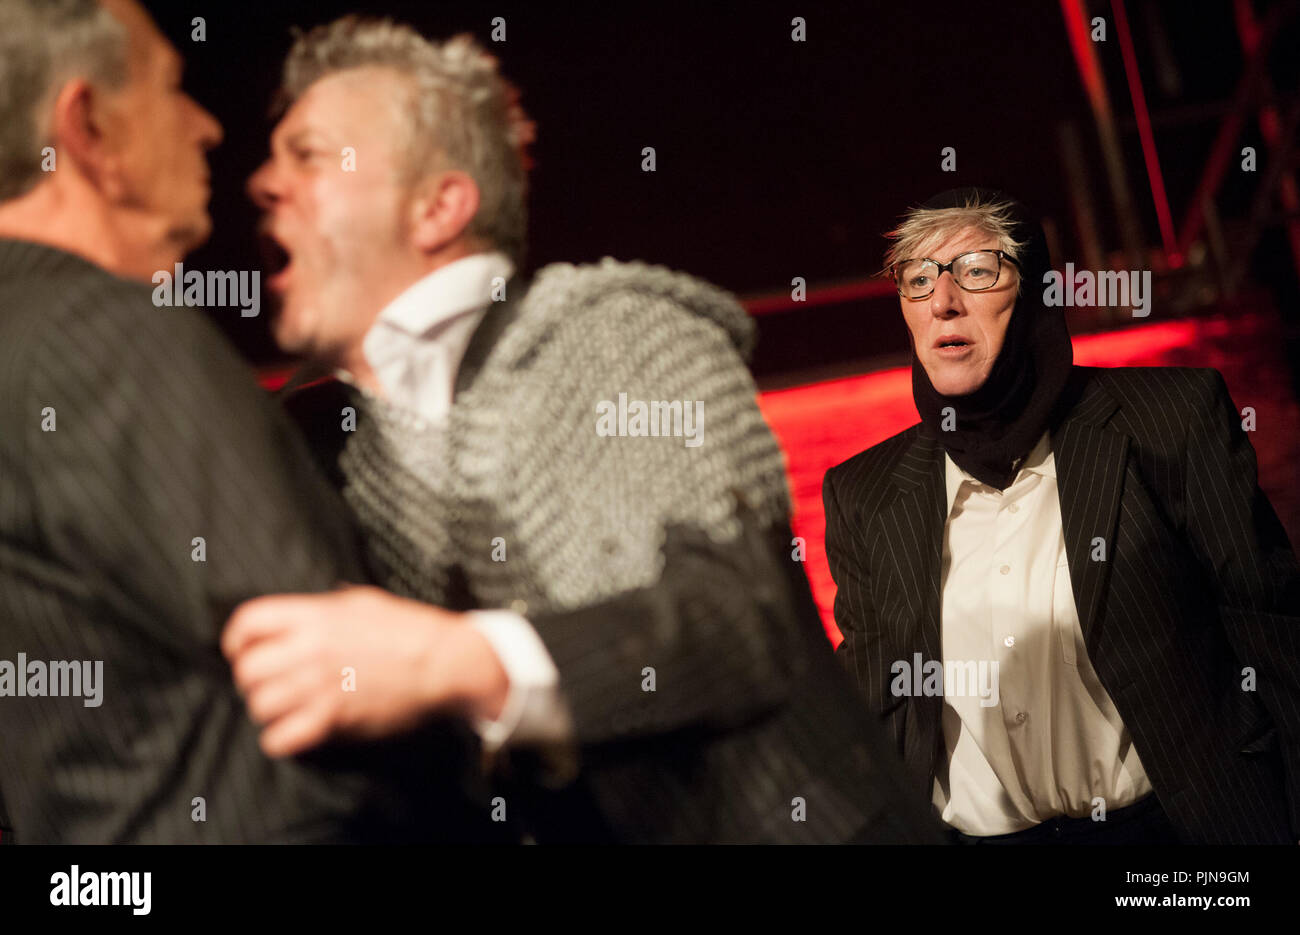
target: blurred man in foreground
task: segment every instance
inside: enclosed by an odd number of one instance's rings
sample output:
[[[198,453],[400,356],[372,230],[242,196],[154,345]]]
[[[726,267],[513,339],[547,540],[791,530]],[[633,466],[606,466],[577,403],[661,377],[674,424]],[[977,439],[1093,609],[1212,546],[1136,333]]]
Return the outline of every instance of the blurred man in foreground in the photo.
[[[327,751],[313,758],[271,760],[263,754],[218,648],[219,627],[239,601],[274,590],[319,591],[362,576],[351,524],[286,419],[263,395],[226,340],[196,310],[155,307],[149,282],[208,236],[206,151],[222,136],[217,122],[180,90],[181,60],[135,0],[0,0],[0,476],[0,831],[5,841],[49,843],[311,841],[425,839],[435,833],[419,806],[445,773],[428,770],[438,746]],[[404,781],[416,785],[418,796],[401,796]],[[455,838],[471,832],[442,825]]]
[[[800,564],[793,561],[782,455],[758,411],[744,360],[753,327],[732,297],[696,279],[639,264],[546,267],[529,283],[517,275],[525,234],[525,145],[533,131],[491,58],[464,36],[438,45],[392,23],[347,18],[304,35],[284,67],[286,112],[273,133],[271,157],[249,183],[285,264],[269,282],[284,303],[274,330],[282,347],[340,371],[355,389],[327,383],[295,401],[363,524],[387,586],[406,600],[372,589],[255,600],[237,611],[223,641],[269,752],[287,755],[339,735],[398,732],[438,711],[461,711],[519,777],[522,759],[535,759],[523,788],[548,781],[566,792],[525,801],[524,819],[539,839],[662,842],[932,841],[918,797],[900,794],[900,774],[833,664]],[[357,664],[358,691],[339,693],[335,672]],[[470,622],[453,611],[493,607]]]

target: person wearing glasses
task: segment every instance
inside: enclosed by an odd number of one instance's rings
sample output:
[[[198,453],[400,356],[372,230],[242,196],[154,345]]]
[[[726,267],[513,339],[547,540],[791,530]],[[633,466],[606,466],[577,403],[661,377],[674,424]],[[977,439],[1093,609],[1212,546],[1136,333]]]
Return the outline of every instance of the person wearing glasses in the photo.
[[[1300,572],[1290,543],[1256,478],[1256,457],[1222,377],[1215,369],[1075,367],[1063,312],[1044,301],[1044,275],[1052,268],[1041,226],[1019,202],[997,191],[964,188],[943,193],[904,215],[887,258],[913,348],[913,392],[921,422],[827,471],[823,484],[827,554],[838,589],[833,612],[844,638],[838,654],[955,840],[965,843],[1296,843],[1300,830]]]

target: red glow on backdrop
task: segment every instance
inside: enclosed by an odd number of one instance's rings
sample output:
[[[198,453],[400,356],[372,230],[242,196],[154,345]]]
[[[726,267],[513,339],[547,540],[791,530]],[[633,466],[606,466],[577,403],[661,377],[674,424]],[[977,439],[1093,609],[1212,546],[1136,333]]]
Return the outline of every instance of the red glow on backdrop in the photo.
[[[794,532],[806,542],[806,569],[829,638],[837,645],[841,638],[832,614],[835,590],[824,552],[825,521],[821,496],[822,477],[829,468],[920,421],[912,400],[910,368],[900,368],[760,394],[760,405],[785,454],[794,505]],[[1217,324],[1211,321],[1184,320],[1074,338],[1074,363],[1086,366],[1144,366],[1170,363],[1167,354],[1194,346]]]

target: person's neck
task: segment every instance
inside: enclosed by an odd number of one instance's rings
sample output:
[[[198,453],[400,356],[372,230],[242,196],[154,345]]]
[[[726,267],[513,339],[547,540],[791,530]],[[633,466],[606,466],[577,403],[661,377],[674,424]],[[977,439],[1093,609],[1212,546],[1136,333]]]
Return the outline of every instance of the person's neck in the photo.
[[[378,396],[383,397],[385,393],[373,370],[361,349],[359,341],[356,345],[350,346],[345,350],[337,365],[337,369],[342,371],[350,382]]]
[[[182,255],[161,236],[149,236],[139,229],[147,225],[132,222],[95,197],[80,197],[47,183],[20,197],[0,204],[0,237],[38,243],[74,254],[118,276],[150,282],[155,271],[162,269],[170,270]]]
[[[419,255],[402,274],[384,278],[397,285],[390,286],[374,309],[365,327],[343,350],[338,359],[337,368],[343,370],[354,384],[380,396],[384,395],[383,389],[364,353],[365,338],[386,307],[417,282],[437,271],[465,258],[483,253],[493,252],[496,248],[473,241],[455,243],[433,253]]]

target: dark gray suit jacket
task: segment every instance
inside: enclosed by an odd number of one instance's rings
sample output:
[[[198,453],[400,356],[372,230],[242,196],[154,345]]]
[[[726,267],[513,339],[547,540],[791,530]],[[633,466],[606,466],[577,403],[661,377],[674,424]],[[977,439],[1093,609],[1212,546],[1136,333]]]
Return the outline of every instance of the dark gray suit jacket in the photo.
[[[149,287],[113,277],[76,256],[35,244],[0,240],[0,660],[102,662],[102,704],[86,707],[83,697],[0,696],[0,827],[6,840],[21,842],[212,842],[424,839],[436,824],[452,838],[463,833],[428,814],[448,769],[435,761],[435,748],[394,744],[335,748],[311,757],[272,761],[264,756],[217,642],[224,623],[235,604],[259,594],[325,590],[342,580],[363,580],[359,552],[348,516],[279,409],[265,397],[226,340],[194,309],[154,307]],[[201,537],[205,561],[194,560]]]
[[[1076,368],[1052,438],[1072,587],[1090,660],[1132,735],[1155,792],[1174,825],[1188,842],[1295,844],[1300,834],[1300,572],[1288,539],[1257,482],[1255,455],[1218,371],[1177,368]],[[940,697],[894,697],[889,689],[895,659],[940,659],[940,577],[946,499],[943,448],[920,424],[829,470],[824,481],[827,553],[838,588],[834,615],[845,638],[838,653],[865,693],[867,707],[880,718],[919,786],[928,791],[943,747]],[[1105,540],[1107,561],[1091,561],[1093,538]],[[1254,670],[1258,691],[1242,691],[1247,666]]]

